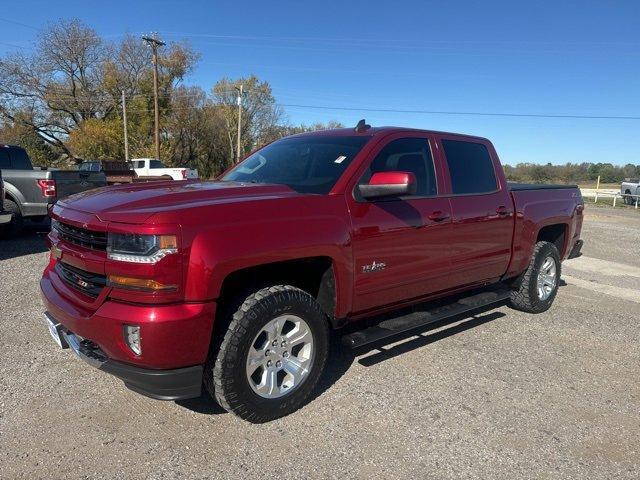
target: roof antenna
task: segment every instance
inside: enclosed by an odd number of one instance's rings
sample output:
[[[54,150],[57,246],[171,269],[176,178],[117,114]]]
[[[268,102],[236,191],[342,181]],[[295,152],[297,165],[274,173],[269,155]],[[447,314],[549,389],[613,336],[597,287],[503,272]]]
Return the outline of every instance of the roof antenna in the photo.
[[[371,128],[371,126],[367,124],[366,123],[365,119],[361,119],[355,128],[355,132],[357,133],[361,133]]]

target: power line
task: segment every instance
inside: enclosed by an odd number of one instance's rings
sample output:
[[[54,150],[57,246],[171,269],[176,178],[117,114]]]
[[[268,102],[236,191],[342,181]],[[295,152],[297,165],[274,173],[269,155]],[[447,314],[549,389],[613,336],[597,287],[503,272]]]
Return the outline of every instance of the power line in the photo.
[[[412,109],[386,108],[339,106],[308,104],[284,103],[276,102],[277,106],[292,108],[301,108],[315,110],[344,111],[383,113],[425,114],[436,115],[481,116],[527,118],[542,118],[598,120],[630,120],[635,121],[640,120],[640,115],[592,115],[570,114],[547,114],[507,112],[452,111]],[[205,102],[211,101],[211,95],[193,94],[162,94],[158,96],[171,99],[192,98],[202,97]],[[46,99],[62,101],[67,100],[83,100],[68,96],[47,96]],[[112,101],[117,102],[119,98],[108,96],[101,97],[91,96],[92,100],[101,99],[106,102]],[[139,98],[153,98],[153,94],[134,94],[125,97],[128,99]],[[195,106],[178,106],[170,107],[171,110],[189,110],[201,107]],[[128,109],[129,113],[140,112],[147,112],[147,109]],[[225,93],[237,93],[234,88],[221,91]],[[207,106],[214,106],[217,104],[208,102]],[[245,92],[252,92],[245,88]]]
[[[593,115],[551,114],[516,113],[506,112],[487,112],[453,111],[420,110],[406,109],[372,108],[342,107],[318,105],[306,105],[298,104],[276,103],[275,105],[282,107],[315,109],[331,111],[346,111],[361,112],[384,113],[397,113],[420,114],[443,115],[474,116],[487,116],[504,117],[527,118],[575,119],[596,120],[629,120],[636,121],[640,120],[640,116],[615,116]],[[178,111],[193,110],[198,107],[186,106],[171,107],[171,111]],[[142,113],[148,111],[143,109],[127,110],[130,112],[137,112]]]
[[[22,49],[28,49],[28,47],[21,46],[13,44],[2,42],[0,42],[0,45],[9,46],[7,47]]]
[[[292,104],[282,104],[281,102],[280,106],[294,108],[305,108],[329,110],[388,113],[432,114],[437,115],[485,116],[514,117],[543,118],[591,119],[610,120],[640,120],[640,116],[615,116],[593,115],[555,114],[509,113],[511,112],[493,112],[449,111],[423,110],[398,109],[378,108],[335,107],[331,106]]]
[[[0,21],[16,25],[35,30],[40,30],[37,27],[19,22],[13,20],[2,18],[0,18]]]
[[[354,38],[334,37],[314,37],[239,35],[212,34],[184,32],[165,32],[165,35],[170,36],[193,38],[204,38],[259,41],[269,40],[287,42],[309,42],[315,44],[319,42],[338,43],[342,46],[346,44],[374,45],[384,45],[395,44],[401,46],[405,44],[412,46],[429,45],[515,45],[559,45],[582,46],[627,46],[638,47],[640,43],[634,42],[610,42],[604,41],[600,42],[594,41],[585,42],[567,41],[532,41],[512,39],[496,40],[468,39],[470,40],[430,39],[417,40],[391,39],[387,38],[379,39],[360,37]]]

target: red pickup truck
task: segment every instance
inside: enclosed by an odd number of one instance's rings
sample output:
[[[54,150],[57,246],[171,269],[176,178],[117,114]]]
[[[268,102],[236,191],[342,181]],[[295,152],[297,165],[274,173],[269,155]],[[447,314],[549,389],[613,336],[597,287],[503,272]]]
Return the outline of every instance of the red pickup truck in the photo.
[[[493,145],[485,138],[402,128],[372,128],[360,121],[358,127],[303,134],[285,138],[263,147],[214,181],[161,182],[108,187],[80,194],[58,202],[51,210],[50,259],[40,282],[49,330],[61,348],[71,347],[83,360],[122,379],[128,388],[156,399],[173,400],[200,396],[202,385],[226,409],[247,420],[261,423],[300,409],[314,389],[327,361],[331,331],[341,329],[343,343],[354,348],[495,303],[508,302],[515,308],[536,314],[549,308],[557,293],[562,260],[580,255],[583,202],[577,186],[508,185]]]

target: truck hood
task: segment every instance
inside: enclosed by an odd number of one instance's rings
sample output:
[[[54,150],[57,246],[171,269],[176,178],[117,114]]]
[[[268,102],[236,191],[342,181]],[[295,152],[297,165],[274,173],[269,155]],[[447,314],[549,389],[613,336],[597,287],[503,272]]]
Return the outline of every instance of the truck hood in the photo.
[[[236,182],[198,181],[156,181],[136,184],[105,187],[77,194],[58,202],[59,206],[94,215],[104,222],[144,223],[157,213],[164,213],[217,204],[294,196],[300,195],[285,185],[265,184],[249,184]]]

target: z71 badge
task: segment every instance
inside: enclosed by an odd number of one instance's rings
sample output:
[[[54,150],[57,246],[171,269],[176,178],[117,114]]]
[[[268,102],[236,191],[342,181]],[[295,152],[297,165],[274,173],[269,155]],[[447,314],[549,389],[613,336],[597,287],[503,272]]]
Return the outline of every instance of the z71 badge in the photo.
[[[362,268],[363,273],[371,273],[377,271],[383,270],[386,268],[386,264],[382,262],[378,262],[374,261],[373,262],[372,264],[364,265]]]

